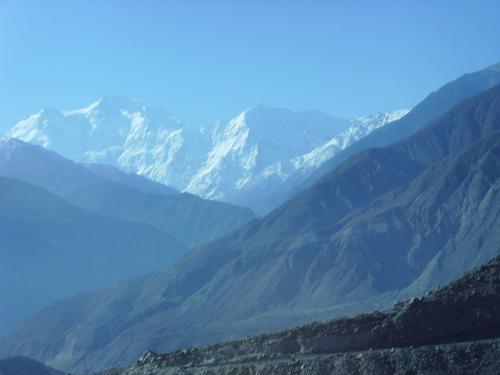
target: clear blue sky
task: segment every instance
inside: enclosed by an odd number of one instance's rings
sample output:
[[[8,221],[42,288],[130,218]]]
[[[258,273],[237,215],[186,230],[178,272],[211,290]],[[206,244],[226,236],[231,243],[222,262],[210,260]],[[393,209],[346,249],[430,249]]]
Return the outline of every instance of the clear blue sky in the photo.
[[[184,120],[198,125],[231,117],[246,107],[263,104],[299,109],[321,109],[331,114],[348,117],[415,104],[433,89],[466,72],[473,71],[500,61],[500,0],[375,0],[357,1],[203,0],[197,1],[93,0],[0,0],[0,129],[10,126],[18,119],[43,107],[70,109],[83,106],[104,95],[127,96],[162,107]]]

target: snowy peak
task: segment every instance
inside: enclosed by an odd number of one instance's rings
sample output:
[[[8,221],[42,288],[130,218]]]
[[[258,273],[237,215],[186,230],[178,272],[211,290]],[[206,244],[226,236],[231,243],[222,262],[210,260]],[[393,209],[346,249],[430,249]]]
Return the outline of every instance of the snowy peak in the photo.
[[[406,114],[405,110],[385,112],[351,121],[334,117],[319,111],[295,111],[267,106],[259,106],[247,109],[228,121],[199,129],[184,124],[166,111],[124,97],[104,97],[82,108],[66,111],[45,109],[20,121],[9,131],[8,136],[45,147],[80,162],[109,164],[128,172],[136,173],[179,190],[189,192],[205,198],[222,200],[237,204],[251,205],[286,181],[299,181],[336,153],[375,129]]]
[[[360,123],[370,124],[373,126],[379,127],[388,123],[398,120],[406,115],[411,109],[398,109],[396,110],[381,112],[379,112],[369,116],[362,116],[355,120],[355,122]]]
[[[280,184],[292,178],[302,179],[328,159],[357,140],[379,127],[404,116],[409,110],[401,110],[378,113],[372,116],[363,117],[353,121],[338,119],[321,112],[305,111],[298,112],[262,106],[246,110],[231,120],[213,136],[213,147],[208,156],[207,160],[191,180],[186,190],[206,198],[227,200],[234,203],[252,205],[252,202],[273,190]]]
[[[258,106],[246,110],[228,122],[227,126],[213,138],[215,144],[222,139],[237,137],[242,138],[241,142],[246,142],[246,146],[259,144],[267,152],[274,150],[280,154],[279,159],[285,156],[292,156],[318,146],[330,138],[334,134],[339,133],[348,127],[349,121],[332,117],[322,112],[316,111],[294,111],[266,106]]]
[[[211,199],[220,199],[246,204],[237,197],[240,193],[254,195],[264,194],[267,190],[288,179],[294,171],[289,169],[289,159],[314,149],[330,139],[332,135],[339,133],[348,126],[349,121],[335,118],[321,112],[305,111],[295,111],[265,106],[258,106],[244,111],[232,119],[224,126],[220,126],[212,140],[213,146],[208,155],[207,159],[188,184],[186,191]]]
[[[189,170],[196,167],[193,163],[200,163],[195,156],[186,157],[186,133],[189,132],[184,124],[165,111],[127,98],[111,97],[104,97],[85,107],[69,111],[44,110],[17,123],[9,132],[9,136],[46,147],[78,161],[111,164],[130,172],[138,173],[180,189],[184,187],[190,176],[186,176],[184,172],[178,174],[172,170]],[[202,136],[197,134],[188,134],[193,140]],[[171,167],[179,158],[177,168]],[[200,147],[200,153],[204,153],[204,147]]]
[[[368,116],[364,116],[350,122],[350,126],[341,133],[333,137],[327,142],[307,153],[293,159],[292,162],[295,168],[305,171],[311,171],[319,166],[332,157],[358,140],[364,137],[376,129],[381,127],[391,122],[398,120],[406,115],[411,110],[407,109],[400,109],[392,111],[381,112]]]

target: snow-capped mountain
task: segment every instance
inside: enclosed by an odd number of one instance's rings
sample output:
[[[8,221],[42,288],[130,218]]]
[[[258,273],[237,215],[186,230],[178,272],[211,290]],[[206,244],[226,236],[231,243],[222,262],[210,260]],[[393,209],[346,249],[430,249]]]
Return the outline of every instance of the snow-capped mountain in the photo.
[[[207,160],[191,180],[186,190],[206,198],[225,200],[235,203],[251,206],[273,191],[281,184],[291,179],[295,182],[302,180],[325,161],[340,151],[377,128],[405,116],[408,110],[399,110],[380,113],[350,121],[335,119],[320,112],[296,112],[266,107],[259,107],[245,111],[234,118],[223,128],[214,134],[213,147],[208,156]]]
[[[20,121],[9,131],[8,136],[44,146],[70,158],[80,161],[111,164],[119,167],[129,172],[133,172],[182,190],[203,161],[210,145],[210,138],[197,129],[192,129],[162,110],[127,99],[104,97],[85,108],[72,111],[61,111],[45,109]]]
[[[186,190],[192,193],[213,199],[229,200],[235,202],[248,202],[244,195],[258,196],[265,193],[271,188],[289,178],[294,171],[289,162],[293,158],[316,148],[328,141],[332,136],[340,133],[348,128],[350,121],[334,118],[318,111],[303,111],[299,112],[262,106],[246,110],[215,131],[213,137],[213,146],[204,163],[191,180]]]
[[[314,169],[318,167],[325,161],[332,157],[340,151],[346,148],[356,141],[362,138],[374,130],[386,124],[404,117],[409,112],[408,108],[384,112],[380,112],[369,116],[364,116],[352,121],[350,127],[327,142],[307,153],[293,159],[294,166],[298,169],[305,170]]]
[[[82,109],[67,111],[45,109],[20,121],[9,131],[8,136],[46,147],[78,161],[111,164],[129,172],[133,172],[174,187],[203,197],[251,206],[286,181],[302,180],[329,158],[375,129],[406,114],[407,110],[385,112],[351,121],[336,118],[318,111],[294,111],[263,106],[247,109],[226,123],[219,123],[205,129],[188,126],[162,110],[129,99],[105,97]]]

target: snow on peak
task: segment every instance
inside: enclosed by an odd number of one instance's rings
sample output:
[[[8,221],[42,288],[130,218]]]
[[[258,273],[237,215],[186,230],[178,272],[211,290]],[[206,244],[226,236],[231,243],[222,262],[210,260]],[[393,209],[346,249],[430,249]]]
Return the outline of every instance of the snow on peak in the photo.
[[[352,121],[350,125],[346,130],[330,139],[329,141],[307,153],[293,159],[292,162],[296,169],[309,170],[316,168],[329,159],[358,140],[364,137],[376,129],[405,116],[411,110],[407,109],[399,109],[393,111],[379,112],[369,116],[364,116]]]
[[[281,183],[293,177],[304,176],[341,150],[377,128],[406,115],[407,110],[388,111],[350,121],[336,118],[319,111],[294,111],[266,106],[248,108],[230,120],[199,129],[188,126],[162,110],[130,99],[117,97],[103,97],[87,106],[76,110],[64,111],[45,109],[18,122],[6,135],[48,148],[70,158],[83,162],[111,164],[128,172],[136,173],[171,186],[206,198],[224,200],[241,204],[257,200],[274,189]]]
[[[18,122],[8,133],[9,136],[49,148],[66,156],[79,161],[111,164],[130,172],[142,173],[147,176],[178,188],[184,187],[189,176],[179,170],[196,168],[190,164],[201,157],[186,156],[187,145],[185,125],[165,111],[126,98],[104,97],[85,107],[69,111],[43,110]],[[207,151],[201,145],[198,150],[194,149],[189,151],[202,154]],[[200,134],[189,134],[191,138],[207,137]]]
[[[287,166],[291,158],[312,150],[330,139],[332,135],[338,134],[347,127],[349,121],[334,118],[321,112],[294,111],[264,106],[258,106],[246,110],[229,121],[226,126],[220,127],[213,137],[213,146],[208,155],[207,159],[199,170],[193,177],[185,190],[192,193],[211,199],[223,199],[236,202],[235,194],[256,189],[262,189],[261,194],[269,187],[268,181],[277,184],[287,179],[295,171]]]

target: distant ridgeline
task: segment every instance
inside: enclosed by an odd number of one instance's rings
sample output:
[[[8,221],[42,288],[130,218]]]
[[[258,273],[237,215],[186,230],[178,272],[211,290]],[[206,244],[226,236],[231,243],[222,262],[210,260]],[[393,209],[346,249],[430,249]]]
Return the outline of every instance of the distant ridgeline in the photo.
[[[469,270],[494,258],[500,251],[500,87],[495,85],[500,79],[500,69],[493,67],[460,78],[433,93],[402,119],[377,131],[378,148],[366,148],[355,142],[351,147],[362,148],[310,186],[267,215],[212,241],[194,248],[171,267],[161,272],[124,282],[111,288],[78,295],[55,303],[38,312],[19,329],[1,341],[0,352],[3,356],[22,355],[44,361],[54,367],[82,372],[85,361],[93,371],[132,364],[145,349],[162,352],[203,345],[291,327],[296,325],[390,307],[396,301],[419,295],[459,277]],[[375,314],[360,320],[359,332],[377,322],[396,323],[394,316],[406,317],[404,313]],[[385,327],[386,332],[411,332],[411,326],[402,324],[400,328]],[[440,302],[432,300],[433,312],[451,317],[453,312],[436,308]],[[429,352],[398,351],[404,357]],[[386,338],[402,345],[406,341],[396,336]],[[289,349],[293,353],[297,348],[292,340]],[[345,326],[347,336],[352,328]],[[419,307],[427,316],[430,312]]]
[[[0,138],[0,298],[5,302],[0,310],[0,335],[10,332],[32,313],[55,300],[84,291],[111,286],[120,281],[165,269],[179,259],[189,248],[214,239],[228,233],[253,219],[254,215],[250,210],[224,203],[205,200],[189,194],[182,194],[166,186],[133,174],[127,174],[111,166],[78,164],[44,148],[13,139]]]

